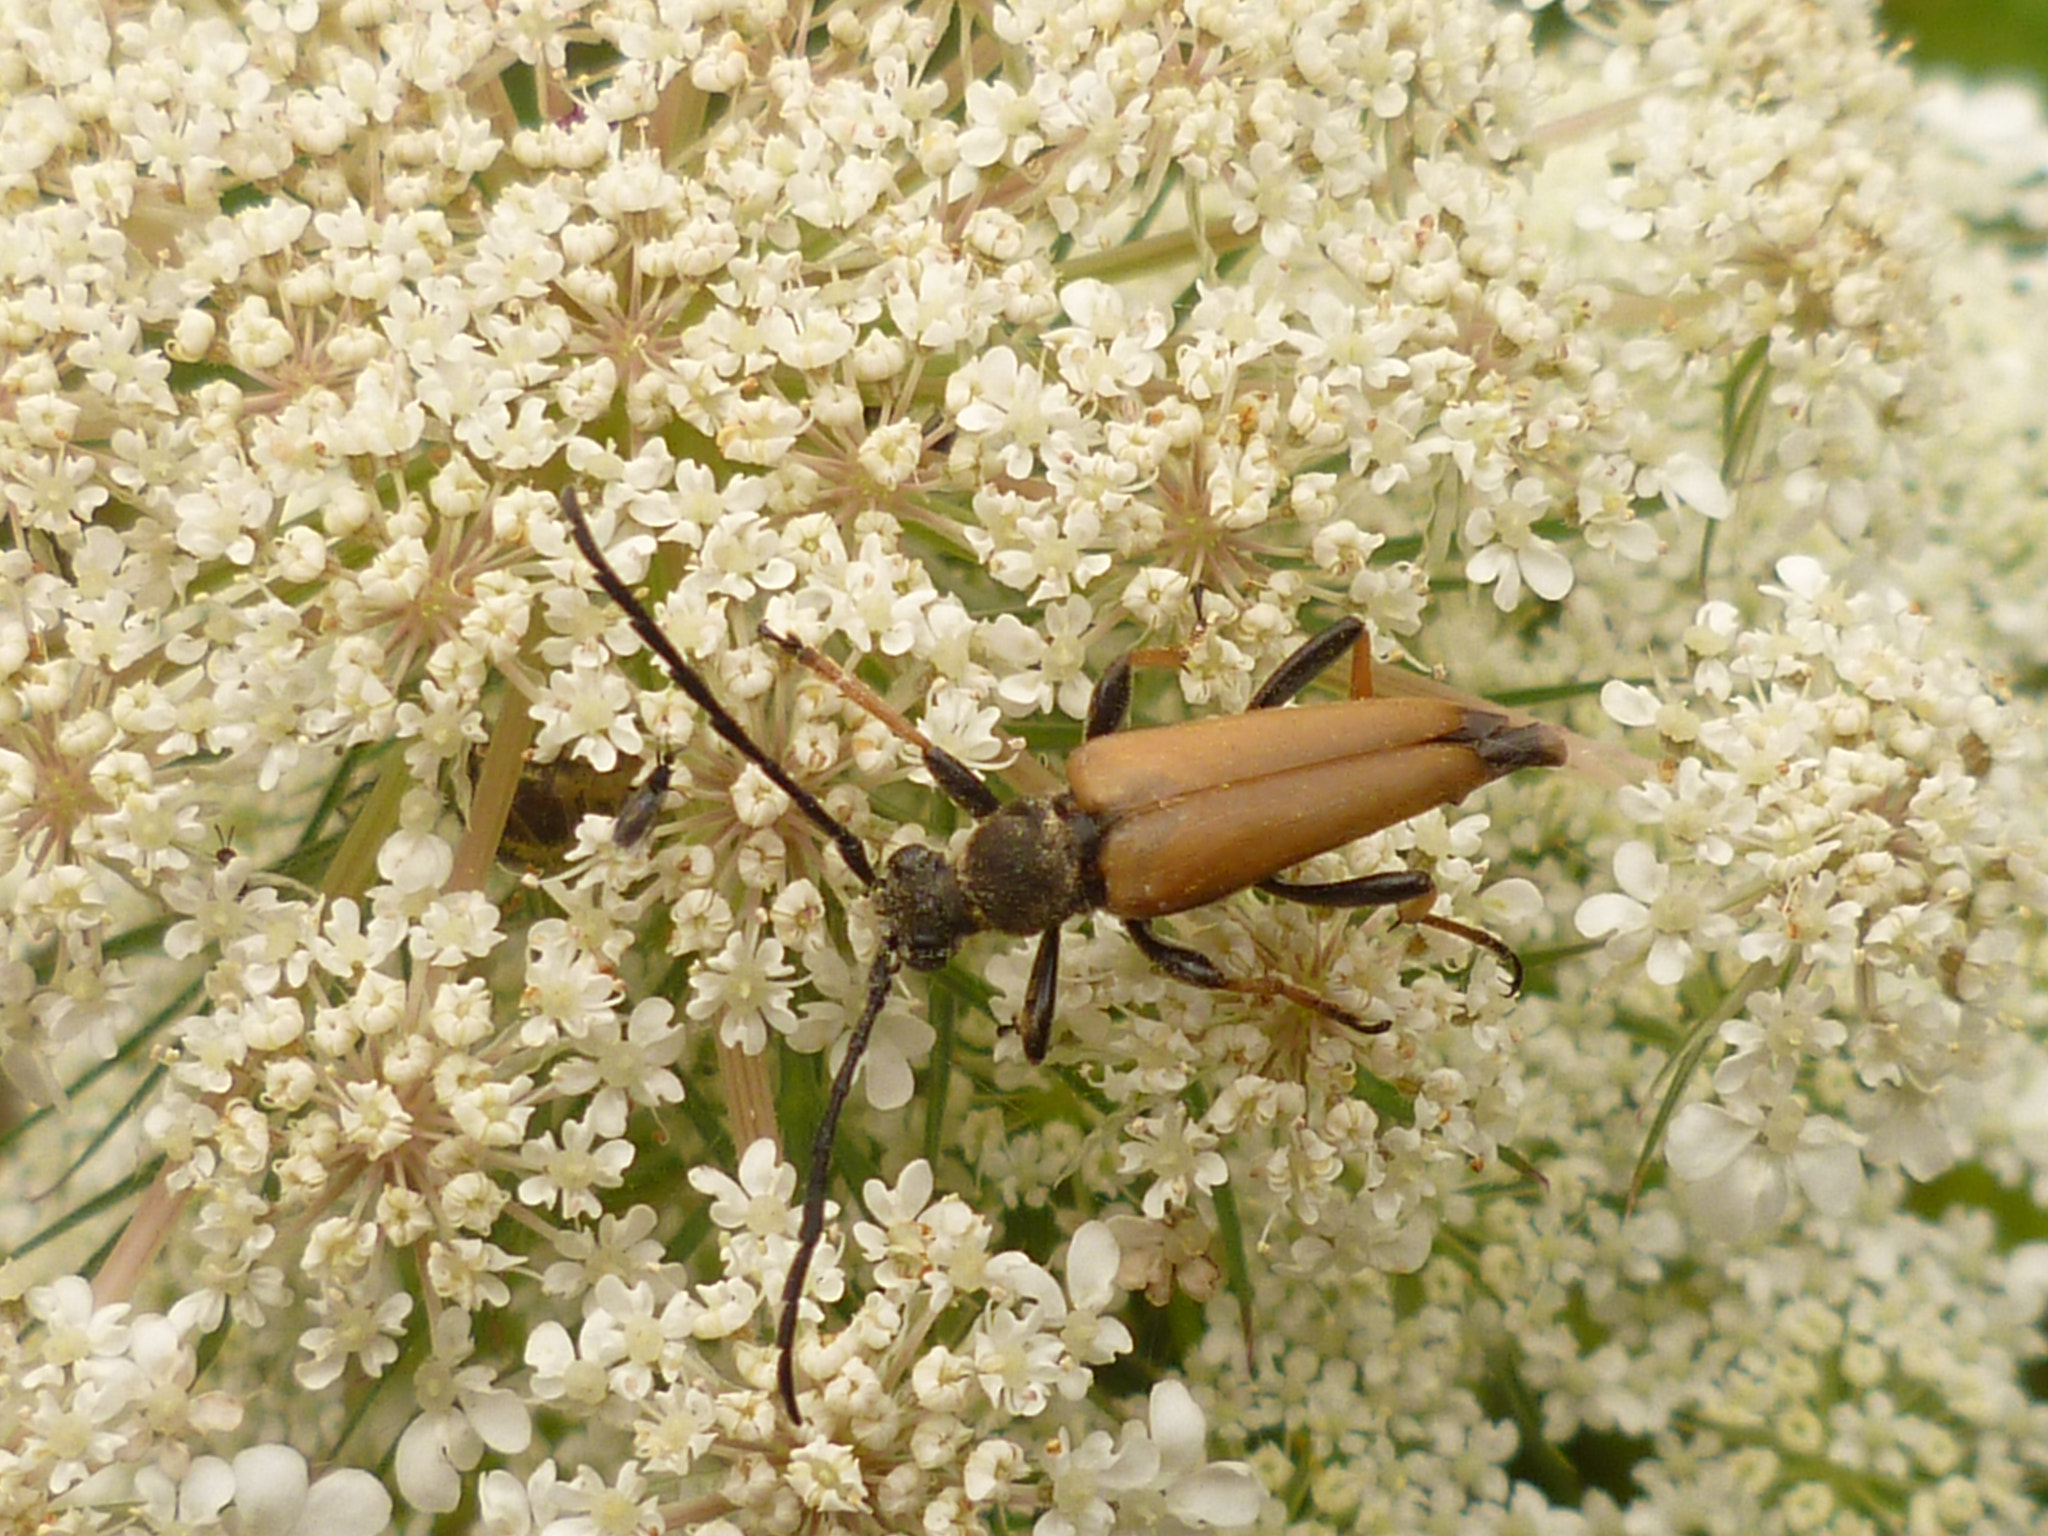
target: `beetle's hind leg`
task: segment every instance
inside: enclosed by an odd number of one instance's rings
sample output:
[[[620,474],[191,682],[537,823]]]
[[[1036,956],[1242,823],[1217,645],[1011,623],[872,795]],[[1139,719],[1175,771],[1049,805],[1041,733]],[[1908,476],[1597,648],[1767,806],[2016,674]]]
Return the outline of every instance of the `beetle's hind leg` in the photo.
[[[1394,905],[1401,920],[1453,935],[1496,956],[1508,977],[1510,996],[1520,993],[1524,971],[1518,954],[1503,940],[1486,930],[1430,912],[1438,891],[1431,876],[1421,871],[1398,870],[1341,881],[1310,884],[1271,879],[1258,883],[1261,891],[1302,905],[1357,909]]]
[[[1523,976],[1521,959],[1505,941],[1484,929],[1431,913],[1436,894],[1435,882],[1424,872],[1404,870],[1321,884],[1307,884],[1270,879],[1258,883],[1263,892],[1305,905],[1343,908],[1398,907],[1400,919],[1456,936],[1495,955],[1508,976],[1511,996],[1520,992]],[[1277,707],[1293,700],[1347,649],[1353,649],[1351,698],[1374,697],[1370,634],[1363,621],[1347,617],[1307,640],[1281,664],[1250,700],[1249,710]],[[1534,727],[1492,734],[1472,745],[1505,773],[1523,766],[1552,766],[1561,760],[1551,734],[1540,733],[1521,743]]]
[[[1156,968],[1184,984],[1208,990],[1226,991],[1263,999],[1284,998],[1359,1034],[1373,1035],[1385,1032],[1391,1026],[1385,1021],[1369,1023],[1311,990],[1278,976],[1234,978],[1199,951],[1161,939],[1144,920],[1127,919],[1124,924],[1134,942]]]

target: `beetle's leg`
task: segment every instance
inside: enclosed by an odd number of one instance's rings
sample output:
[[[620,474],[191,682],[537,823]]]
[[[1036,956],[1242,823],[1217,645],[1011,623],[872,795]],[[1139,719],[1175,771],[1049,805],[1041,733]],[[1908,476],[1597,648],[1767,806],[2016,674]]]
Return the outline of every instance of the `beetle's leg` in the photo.
[[[1362,635],[1353,652],[1350,688],[1350,698],[1357,699],[1375,697],[1374,664],[1369,633]]]
[[[1247,709],[1256,710],[1274,707],[1290,702],[1346,650],[1356,645],[1365,637],[1366,627],[1358,618],[1348,616],[1308,639],[1282,663],[1252,697]]]
[[[825,1110],[814,1133],[797,1245],[785,1281],[777,1332],[777,1389],[793,1422],[803,1423],[796,1399],[793,1356],[802,1295],[809,1268],[821,1240],[837,1128],[879,1012],[884,1005],[901,959],[892,948],[885,947],[877,956],[871,969],[865,1006],[848,1041],[840,1068],[835,1076]]]
[[[1310,990],[1278,976],[1244,979],[1230,976],[1205,954],[1158,937],[1145,920],[1125,919],[1125,927],[1141,951],[1163,973],[1190,986],[1267,999],[1283,997],[1362,1035],[1382,1033],[1391,1026],[1385,1021],[1369,1023]]]
[[[1258,888],[1267,893],[1305,905],[1338,908],[1367,908],[1383,906],[1400,906],[1434,897],[1436,887],[1431,876],[1421,871],[1397,870],[1342,881],[1323,883],[1299,883],[1276,879],[1260,881]]]
[[[1494,954],[1508,974],[1511,994],[1520,992],[1523,972],[1519,956],[1505,942],[1488,931],[1430,913],[1437,889],[1427,873],[1404,870],[1321,884],[1303,884],[1274,879],[1259,882],[1261,891],[1306,905],[1349,908],[1399,906],[1401,919],[1457,936]],[[1347,617],[1302,644],[1252,697],[1250,710],[1279,706],[1294,698],[1347,648],[1355,646],[1351,694],[1354,699],[1373,697],[1371,652],[1364,623]],[[1548,727],[1525,727],[1503,732],[1491,732],[1472,744],[1489,762],[1500,761],[1503,773],[1525,766],[1553,766],[1562,760]]]
[[[1278,706],[1294,699],[1344,651],[1356,645],[1366,634],[1365,624],[1354,617],[1347,617],[1307,640],[1290,655],[1255,694],[1247,708],[1254,710]],[[1190,642],[1181,646],[1137,649],[1118,657],[1099,677],[1091,698],[1084,735],[1087,740],[1121,729],[1129,709],[1132,670],[1144,666],[1179,666],[1185,663]],[[1197,589],[1197,635],[1203,626]]]
[[[1273,878],[1259,883],[1260,891],[1308,906],[1355,908],[1396,906],[1401,920],[1434,928],[1490,951],[1500,962],[1508,975],[1510,995],[1520,992],[1523,974],[1522,963],[1514,950],[1496,935],[1472,925],[1434,915],[1429,909],[1437,894],[1433,879],[1422,871],[1401,870],[1327,883],[1297,883]]]
[[[1190,650],[1209,627],[1204,609],[1203,588],[1197,584],[1193,590],[1194,626],[1187,640],[1176,646],[1135,648],[1117,657],[1098,678],[1093,689],[1084,727],[1084,739],[1092,739],[1121,729],[1127,717],[1131,694],[1131,677],[1134,670],[1145,666],[1178,669],[1185,665]]]
[[[749,736],[738,720],[726,710],[653,619],[651,614],[619,577],[598,546],[572,488],[563,490],[559,501],[577,547],[592,568],[601,588],[619,607],[640,639],[660,660],[678,688],[695,703],[723,739],[782,789],[808,818],[834,840],[845,861],[865,885],[873,886],[876,878],[865,849],[858,838]]]
[[[869,686],[811,646],[762,624],[757,631],[761,638],[775,644],[877,720],[901,740],[919,752],[926,768],[946,795],[978,820],[994,814],[1001,805],[985,780],[964,763],[935,744],[924,733]]]
[[[1484,929],[1425,911],[1413,914],[1403,911],[1403,919],[1458,937],[1493,954],[1503,967],[1507,975],[1509,996],[1520,995],[1523,979],[1523,967],[1519,955],[1504,940]]]
[[[1056,1001],[1060,939],[1060,928],[1052,927],[1043,932],[1035,955],[1027,989],[1026,1005],[1018,1024],[1027,1059],[1035,1064],[1043,1061],[1048,1048]]]
[[[1134,669],[1144,667],[1180,668],[1187,660],[1188,644],[1168,647],[1136,648],[1117,657],[1099,676],[1092,692],[1084,729],[1084,740],[1113,733],[1122,728],[1128,713]]]

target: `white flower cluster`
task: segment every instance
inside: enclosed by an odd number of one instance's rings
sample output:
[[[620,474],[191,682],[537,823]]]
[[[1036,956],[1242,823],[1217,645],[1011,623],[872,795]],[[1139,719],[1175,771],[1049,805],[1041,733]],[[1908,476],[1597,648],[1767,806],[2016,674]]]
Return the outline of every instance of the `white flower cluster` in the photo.
[[[185,1297],[169,1314],[137,1313],[126,1303],[98,1304],[86,1279],[65,1275],[26,1293],[0,1344],[9,1384],[7,1474],[12,1486],[43,1486],[67,1515],[132,1501],[146,1528],[276,1532],[283,1536],[371,1536],[387,1527],[394,1506],[382,1482],[362,1470],[341,1468],[312,1483],[303,1455],[285,1445],[251,1444],[229,1460],[194,1453],[195,1443],[234,1432],[244,1421],[243,1407],[229,1392],[198,1390],[198,1340],[218,1319],[208,1314],[202,1296]]]
[[[1569,1134],[1545,1165],[1554,1183],[1532,1207],[1499,1201],[1469,1213],[1479,1266],[1430,1265],[1399,1307],[1328,1278],[1260,1283],[1260,1369],[1243,1371],[1243,1343],[1221,1302],[1193,1371],[1212,1417],[1268,1484],[1293,1490],[1291,1530],[1499,1529],[1571,1536],[1630,1530],[1691,1530],[1731,1536],[1768,1529],[2020,1533],[2037,1530],[2048,1409],[2022,1385],[2022,1362],[2040,1355],[2039,1313],[2048,1295],[2048,1252],[2038,1244],[2007,1258],[1983,1214],[1956,1212],[1936,1223],[1895,1212],[1859,1223],[1813,1222],[1739,1256],[1702,1263],[1655,1194],[1627,1221],[1610,1209],[1584,1210],[1584,1180],[1604,1160],[1626,1173],[1597,1136]],[[1562,1090],[1533,1108],[1588,1110],[1620,1053],[1577,1067],[1577,1104]]]
[[[1906,194],[1905,178],[1916,147],[1911,81],[1900,71],[1871,68],[1866,20],[1856,5],[1672,7],[1634,16],[1627,45],[1606,59],[1597,93],[1582,79],[1576,99],[1608,106],[1629,86],[1642,91],[1642,107],[1599,144],[1600,180],[1567,209],[1580,225],[1610,237],[1603,263],[1616,280],[1618,305],[1655,304],[1656,328],[1632,339],[1625,365],[1634,372],[1693,375],[1712,358],[1719,389],[1690,391],[1677,422],[1695,425],[1698,410],[1730,408],[1721,464],[1740,485],[1745,508],[1791,531],[1822,525],[1845,541],[1876,540],[1904,552],[1922,536],[1912,484],[1921,437],[1934,427],[1948,380],[1932,364],[1942,349],[1930,295],[1948,238],[1945,208]],[[1669,492],[1714,517],[1716,501],[1688,491],[1681,478]]]
[[[1915,90],[1851,3],[1575,4],[1543,18],[1481,0],[1225,5],[594,0],[588,5],[0,3],[0,1067],[31,1101],[0,1166],[0,1525],[61,1532],[365,1532],[456,1512],[493,1536],[1028,1528],[1043,1536],[1213,1528],[1820,1529],[1844,1486],[1916,1531],[2021,1529],[2048,1429],[2018,1394],[2035,1258],[1994,1252],[1978,1219],[1902,1216],[1903,1185],[1977,1154],[2006,1185],[2048,1187],[2040,1000],[2038,748],[1982,678],[2048,657],[2017,572],[2039,566],[2039,431],[2041,295],[1987,242],[1940,269],[1957,206],[2033,227],[2022,132],[1949,186],[1966,128],[1915,134]],[[883,937],[854,872],[793,798],[719,734],[594,579],[556,509],[573,485],[605,552],[712,695],[872,852],[946,840],[961,818],[885,722],[757,636],[763,622],[823,650],[962,763],[1041,793],[1111,657],[1144,648],[1133,724],[1236,709],[1305,635],[1359,616],[1381,664],[1448,658],[1457,685],[1568,701],[1613,678],[1685,671],[1684,686],[1610,685],[1609,707],[1679,761],[1627,791],[1531,772],[1320,857],[1298,879],[1426,871],[1446,928],[1240,896],[1168,921],[1246,991],[1168,980],[1106,919],[1066,934],[1051,1065],[1028,1067],[1009,1029],[1032,989],[1030,947],[992,940],[882,1006],[840,1134],[832,1213],[795,1317],[800,1423],[776,1399],[776,1326],[800,1231],[796,1175]],[[1455,925],[1499,934],[1528,959],[1524,997]],[[1704,1220],[1690,1228],[1644,1152],[1645,1126]],[[1801,1215],[1771,1256],[1713,1246]],[[1619,1472],[1602,1435],[1648,1446]]]
[[[892,1188],[871,1180],[864,1193],[872,1220],[851,1226],[872,1285],[843,1327],[806,1345],[799,1366],[823,1386],[802,1396],[805,1420],[793,1443],[780,1411],[764,1394],[774,1357],[756,1341],[795,1247],[794,1173],[763,1140],[743,1154],[737,1179],[703,1167],[690,1175],[721,1232],[722,1280],[685,1287],[666,1272],[630,1282],[608,1273],[589,1290],[578,1331],[543,1322],[527,1340],[531,1396],[555,1412],[617,1428],[635,1449],[633,1463],[609,1482],[588,1465],[565,1484],[548,1468],[522,1484],[506,1472],[491,1473],[482,1494],[525,1522],[578,1530],[577,1519],[636,1484],[650,1512],[659,1505],[650,1484],[715,1467],[728,1530],[780,1527],[802,1518],[868,1516],[888,1527],[967,1532],[981,1527],[981,1511],[1046,1509],[1045,1530],[1100,1530],[1120,1510],[1125,1529],[1188,1515],[1203,1524],[1244,1525],[1260,1508],[1261,1488],[1240,1465],[1205,1465],[1203,1415],[1176,1383],[1155,1388],[1149,1421],[1129,1420],[1117,1442],[1100,1429],[1076,1440],[1066,1427],[1047,1440],[990,1436],[981,1425],[990,1409],[1027,1421],[1088,1392],[1094,1371],[1131,1349],[1129,1332],[1103,1309],[1120,1303],[1118,1245],[1102,1222],[1082,1225],[1070,1244],[1065,1285],[1019,1252],[994,1250],[992,1225],[953,1196],[934,1201],[930,1166],[914,1161]],[[976,1321],[951,1343],[934,1337],[949,1307],[960,1297],[976,1298]],[[844,1294],[844,1275],[829,1261],[815,1271],[813,1294],[830,1301]]]
[[[1929,1180],[1968,1145],[1975,1086],[2007,1064],[2000,1046],[2029,979],[2014,912],[2048,902],[2048,873],[2039,836],[2002,813],[2041,762],[2018,714],[1994,697],[1974,667],[1943,652],[1928,621],[1906,611],[1904,597],[1840,591],[1813,560],[1789,556],[1763,592],[1784,606],[1780,625],[1748,630],[1726,603],[1703,607],[1686,639],[1696,660],[1689,695],[1611,685],[1610,709],[1691,753],[1670,783],[1623,791],[1617,803],[1630,822],[1660,831],[1664,852],[1632,838],[1613,855],[1618,892],[1591,897],[1578,911],[1578,927],[1662,986],[1678,986],[1703,962],[1722,962],[1729,980],[1681,1053],[1675,1088],[1720,1038],[1711,1100],[1687,1103],[1670,1122],[1669,1162],[1715,1230],[1734,1239],[1781,1220],[1795,1187],[1835,1216],[1854,1208],[1864,1160]]]

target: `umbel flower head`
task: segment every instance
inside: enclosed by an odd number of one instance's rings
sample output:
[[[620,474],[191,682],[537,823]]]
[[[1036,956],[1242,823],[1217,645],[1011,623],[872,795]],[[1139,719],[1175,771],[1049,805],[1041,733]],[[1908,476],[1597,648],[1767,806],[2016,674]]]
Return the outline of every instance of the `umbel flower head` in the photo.
[[[450,1514],[493,1533],[1505,1529],[2025,1530],[2039,1522],[2048,1422],[2024,1385],[2048,1263],[2006,1240],[2048,1199],[2038,733],[1997,682],[2039,683],[2043,356],[2042,289],[1986,231],[2039,231],[2040,119],[1913,87],[1855,4],[1373,5],[343,4],[12,6],[0,31],[0,1009],[8,1076],[38,1109],[7,1142],[0,1360],[0,1519],[26,1530],[368,1530]],[[857,874],[788,785],[817,797],[872,856],[950,841],[962,818],[884,720],[758,637],[763,623],[824,652],[962,764],[1049,794],[1105,665],[1138,649],[1137,721],[1242,710],[1280,659],[1341,618],[1363,619],[1385,683],[1422,672],[1575,727],[1574,773],[1517,776],[1288,872],[1309,882],[1423,871],[1447,920],[1501,935],[1526,962],[1522,995],[1455,930],[1238,894],[1164,927],[1250,988],[1206,991],[1161,975],[1106,917],[1067,932],[1049,1065],[1029,1067],[1009,1028],[1035,990],[1030,944],[992,937],[883,1001],[844,1122],[823,1241],[795,1313],[800,1423],[775,1398],[778,1306],[802,1238],[798,1173],[884,938]],[[703,686],[787,775],[742,758],[595,583],[558,510],[563,489]],[[1958,1167],[2008,1199],[2007,1227],[1911,1187]]]

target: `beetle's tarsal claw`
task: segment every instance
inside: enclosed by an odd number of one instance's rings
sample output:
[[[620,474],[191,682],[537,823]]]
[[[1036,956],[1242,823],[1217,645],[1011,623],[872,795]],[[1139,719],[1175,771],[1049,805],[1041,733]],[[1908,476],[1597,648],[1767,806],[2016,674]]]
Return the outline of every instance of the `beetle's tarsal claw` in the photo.
[[[1417,923],[1457,937],[1494,955],[1501,965],[1508,981],[1508,996],[1519,996],[1523,979],[1523,967],[1520,957],[1504,940],[1484,929],[1432,914],[1424,914],[1411,919]]]
[[[1391,1027],[1390,1022],[1385,1020],[1369,1023],[1353,1013],[1323,998],[1317,997],[1312,999],[1311,1006],[1324,1017],[1356,1034],[1363,1036],[1372,1036],[1384,1033]]]
[[[1284,978],[1270,976],[1253,980],[1231,982],[1230,989],[1254,996],[1283,998],[1357,1035],[1374,1036],[1387,1032],[1392,1026],[1389,1020],[1371,1022],[1314,991]]]

